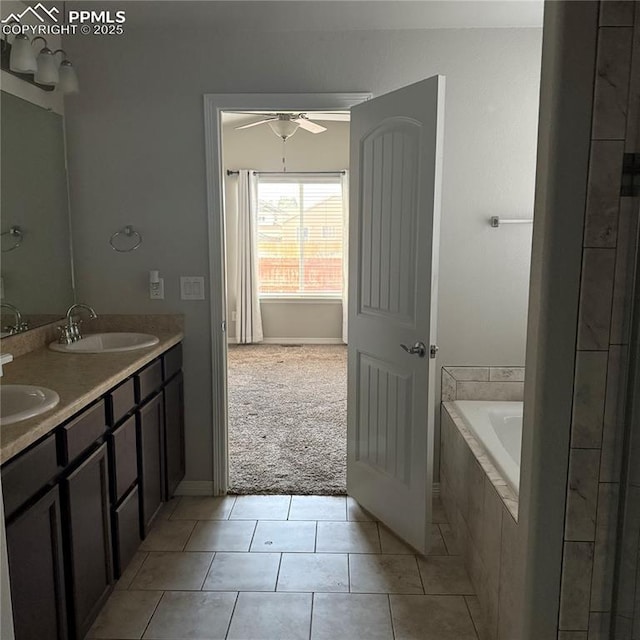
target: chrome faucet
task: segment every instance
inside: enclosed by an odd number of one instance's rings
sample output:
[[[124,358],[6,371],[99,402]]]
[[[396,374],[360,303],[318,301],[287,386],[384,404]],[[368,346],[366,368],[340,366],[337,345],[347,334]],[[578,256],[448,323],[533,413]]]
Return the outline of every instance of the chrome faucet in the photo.
[[[21,332],[25,331],[29,328],[27,322],[23,320],[21,313],[18,308],[13,305],[8,303],[2,302],[0,304],[0,308],[5,308],[14,314],[14,325],[8,325],[4,327],[4,331],[8,332],[10,336]]]
[[[73,312],[77,309],[83,309],[87,311],[90,319],[96,319],[98,316],[94,309],[89,305],[77,303],[70,306],[66,313],[66,324],[58,327],[58,330],[60,334],[58,342],[62,344],[69,344],[76,342],[82,338],[80,331],[81,320],[74,321],[73,316]]]

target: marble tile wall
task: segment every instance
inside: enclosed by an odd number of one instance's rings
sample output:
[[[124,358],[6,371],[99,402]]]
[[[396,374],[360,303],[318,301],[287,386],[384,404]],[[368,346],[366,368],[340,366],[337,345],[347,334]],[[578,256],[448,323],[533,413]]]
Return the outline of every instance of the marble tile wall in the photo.
[[[621,173],[623,152],[639,152],[640,92],[640,2],[605,0],[600,5],[591,143],[585,222],[571,438],[565,521],[558,640],[595,640],[608,638],[611,620],[618,506],[619,497],[631,291],[631,276],[637,241],[639,198],[620,198]]]
[[[519,600],[518,586],[523,569],[519,561],[517,530],[517,498],[487,459],[455,411],[455,407],[447,402],[442,404],[441,473],[441,498],[458,551],[464,558],[466,567],[483,613],[487,640],[514,640],[518,622],[515,618]],[[502,494],[509,489],[513,503],[509,505]]]
[[[481,367],[459,366],[448,366],[442,368],[442,402],[457,400],[487,400],[510,401],[522,401],[524,389],[524,367]]]

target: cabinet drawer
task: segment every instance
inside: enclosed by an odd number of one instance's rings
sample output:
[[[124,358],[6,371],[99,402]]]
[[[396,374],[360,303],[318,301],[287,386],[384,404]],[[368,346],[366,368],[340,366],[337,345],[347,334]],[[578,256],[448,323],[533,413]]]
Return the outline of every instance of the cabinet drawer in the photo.
[[[112,427],[125,417],[135,406],[134,378],[130,378],[110,392],[108,399],[109,423]]]
[[[55,439],[55,435],[52,434],[16,459],[6,464],[2,470],[2,483],[4,502],[5,518],[9,518],[18,508],[33,496],[48,483],[60,470],[57,459],[57,453]]]
[[[140,403],[161,387],[163,381],[162,372],[162,363],[161,359],[157,359],[135,375],[136,387],[136,402]]]
[[[117,509],[114,510],[116,572],[116,576],[120,577],[126,568],[136,552],[141,542],[140,531],[139,504],[139,495],[138,486],[136,485],[131,492]]]
[[[104,399],[100,401],[85,411],[68,423],[62,427],[61,432],[63,459],[63,464],[67,464],[76,458],[86,450],[99,438],[106,432],[106,420]]]
[[[164,381],[171,379],[182,367],[182,344],[180,343],[171,349],[163,355],[164,375]]]
[[[137,479],[137,457],[136,424],[135,416],[132,416],[113,432],[110,437],[112,446],[113,463],[112,468],[113,471],[114,503],[117,503]]]

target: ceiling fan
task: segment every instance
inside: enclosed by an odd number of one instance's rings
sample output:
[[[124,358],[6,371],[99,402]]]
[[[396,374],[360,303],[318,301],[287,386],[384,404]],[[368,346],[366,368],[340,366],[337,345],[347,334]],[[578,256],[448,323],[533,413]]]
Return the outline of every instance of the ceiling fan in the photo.
[[[343,112],[312,112],[308,113],[302,112],[294,113],[281,112],[277,113],[260,113],[264,118],[251,123],[235,127],[238,130],[246,129],[264,124],[268,124],[272,131],[280,138],[284,141],[293,136],[298,129],[301,128],[311,133],[316,134],[324,132],[328,129],[315,121],[349,121],[350,117],[349,113]],[[256,112],[246,114],[251,116]]]

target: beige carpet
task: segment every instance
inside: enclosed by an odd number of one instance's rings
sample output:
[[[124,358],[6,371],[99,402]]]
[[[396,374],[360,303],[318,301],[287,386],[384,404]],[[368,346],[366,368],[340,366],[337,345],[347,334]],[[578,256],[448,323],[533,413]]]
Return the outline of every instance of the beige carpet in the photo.
[[[347,348],[341,345],[315,345],[293,346],[266,345],[229,346],[228,359],[230,482],[230,493],[249,494],[255,493],[314,494],[328,495],[346,493],[346,408]]]

